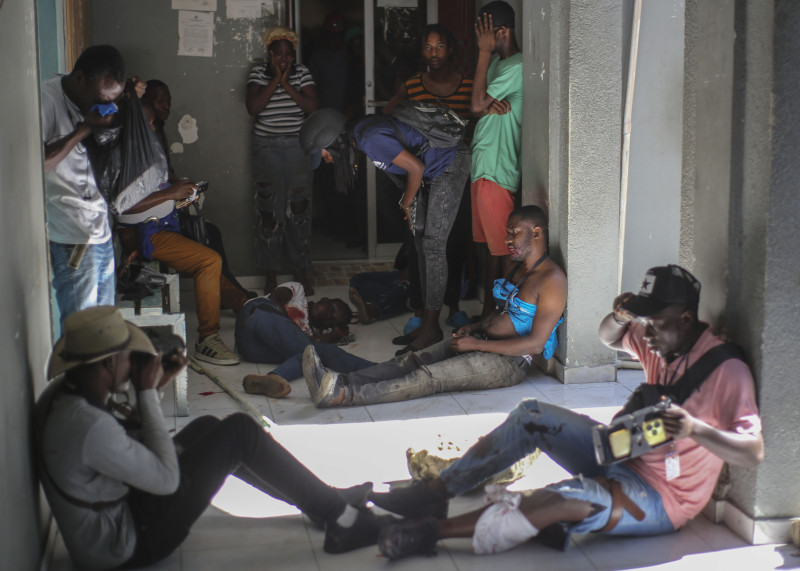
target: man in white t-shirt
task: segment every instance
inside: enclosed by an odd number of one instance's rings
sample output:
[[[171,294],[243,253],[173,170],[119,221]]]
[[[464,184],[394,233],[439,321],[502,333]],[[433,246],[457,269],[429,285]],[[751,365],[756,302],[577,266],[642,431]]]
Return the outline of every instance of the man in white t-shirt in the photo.
[[[113,46],[90,46],[80,55],[71,74],[46,81],[42,87],[42,125],[45,150],[45,176],[46,205],[53,283],[62,323],[69,314],[93,305],[114,305],[114,255],[106,201],[98,189],[84,141],[94,130],[111,126],[117,116],[114,112],[104,115],[94,106],[112,103],[122,94],[125,81],[123,58]]]

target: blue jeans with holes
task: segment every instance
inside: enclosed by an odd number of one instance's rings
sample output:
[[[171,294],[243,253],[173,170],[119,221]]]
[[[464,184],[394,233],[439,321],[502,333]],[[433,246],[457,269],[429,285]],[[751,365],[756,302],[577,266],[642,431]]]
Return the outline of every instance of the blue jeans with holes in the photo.
[[[345,405],[363,405],[410,400],[443,392],[492,389],[516,385],[526,377],[527,363],[522,357],[513,357],[477,351],[457,354],[450,349],[450,338],[445,340],[419,351],[406,353],[390,360],[358,371],[340,375],[339,384],[345,388]]]
[[[100,305],[115,305],[115,264],[112,240],[110,239],[103,244],[89,244],[77,269],[70,268],[67,263],[76,245],[49,242],[53,286],[60,314],[61,325],[67,316],[85,308]]]
[[[419,192],[414,237],[419,259],[420,277],[424,308],[439,310],[443,304],[448,280],[448,265],[446,253],[448,238],[459,210],[465,183],[470,171],[471,157],[469,149],[462,145],[447,169],[431,182],[429,189]]]
[[[646,482],[623,463],[604,466],[597,463],[590,428],[598,423],[589,417],[536,399],[523,399],[500,426],[481,438],[463,456],[441,472],[440,477],[450,495],[457,496],[475,488],[492,476],[503,471],[538,448],[575,477],[552,485],[545,488],[566,497],[588,501],[606,507],[597,513],[571,526],[570,532],[585,533],[602,529],[608,521],[611,511],[611,494],[592,478],[601,477],[619,481],[625,494],[645,512],[645,519],[639,523],[625,510],[616,527],[607,533],[625,535],[651,535],[675,531],[664,509],[660,495]]]
[[[253,165],[254,189],[258,227],[257,232],[257,247],[259,264],[265,269],[280,270],[284,244],[290,268],[294,270],[304,268],[311,263],[310,245],[311,223],[312,172],[309,159],[300,147],[298,135],[270,137],[253,136]]]
[[[271,372],[287,380],[292,380],[302,376],[302,355],[306,346],[313,344],[324,366],[339,371],[353,371],[374,365],[374,363],[347,352],[337,346],[326,343],[312,341],[295,323],[285,316],[258,308],[260,300],[254,300],[244,306],[237,316],[235,327],[235,339],[237,351],[245,360],[258,363],[282,363]]]

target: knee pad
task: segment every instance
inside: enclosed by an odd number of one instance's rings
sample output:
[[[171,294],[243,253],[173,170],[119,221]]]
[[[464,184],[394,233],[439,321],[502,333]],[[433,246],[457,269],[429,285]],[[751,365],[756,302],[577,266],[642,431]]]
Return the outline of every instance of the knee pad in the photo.
[[[518,508],[522,498],[521,494],[507,491],[502,485],[487,485],[486,490],[486,498],[491,504],[481,515],[476,524],[472,539],[474,554],[490,554],[506,551],[520,544],[537,535],[539,530],[531,524]]]

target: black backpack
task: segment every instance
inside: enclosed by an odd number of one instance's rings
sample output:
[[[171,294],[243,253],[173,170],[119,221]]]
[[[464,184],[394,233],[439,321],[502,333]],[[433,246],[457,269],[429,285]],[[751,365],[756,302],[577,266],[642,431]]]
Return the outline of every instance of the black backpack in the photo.
[[[391,111],[391,116],[420,132],[428,141],[428,146],[432,148],[448,148],[457,146],[463,141],[466,126],[466,122],[453,111],[444,105],[437,103],[414,101],[402,101]]]

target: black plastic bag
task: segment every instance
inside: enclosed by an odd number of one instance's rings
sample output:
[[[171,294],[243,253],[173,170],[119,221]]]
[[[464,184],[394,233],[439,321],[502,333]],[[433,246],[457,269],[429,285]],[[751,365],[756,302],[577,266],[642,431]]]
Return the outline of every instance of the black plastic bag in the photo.
[[[143,113],[140,101],[132,90],[121,108],[121,126],[96,131],[93,136],[87,139],[86,144],[98,188],[115,214],[123,213],[160,187],[168,178],[168,165],[165,152]]]
[[[139,99],[132,92],[129,98],[128,111],[123,117],[123,126],[121,136],[121,170],[118,183],[118,190],[115,200],[110,205],[115,214],[124,212],[155,191],[168,180],[168,165],[165,152],[159,142],[155,133],[145,117]]]

